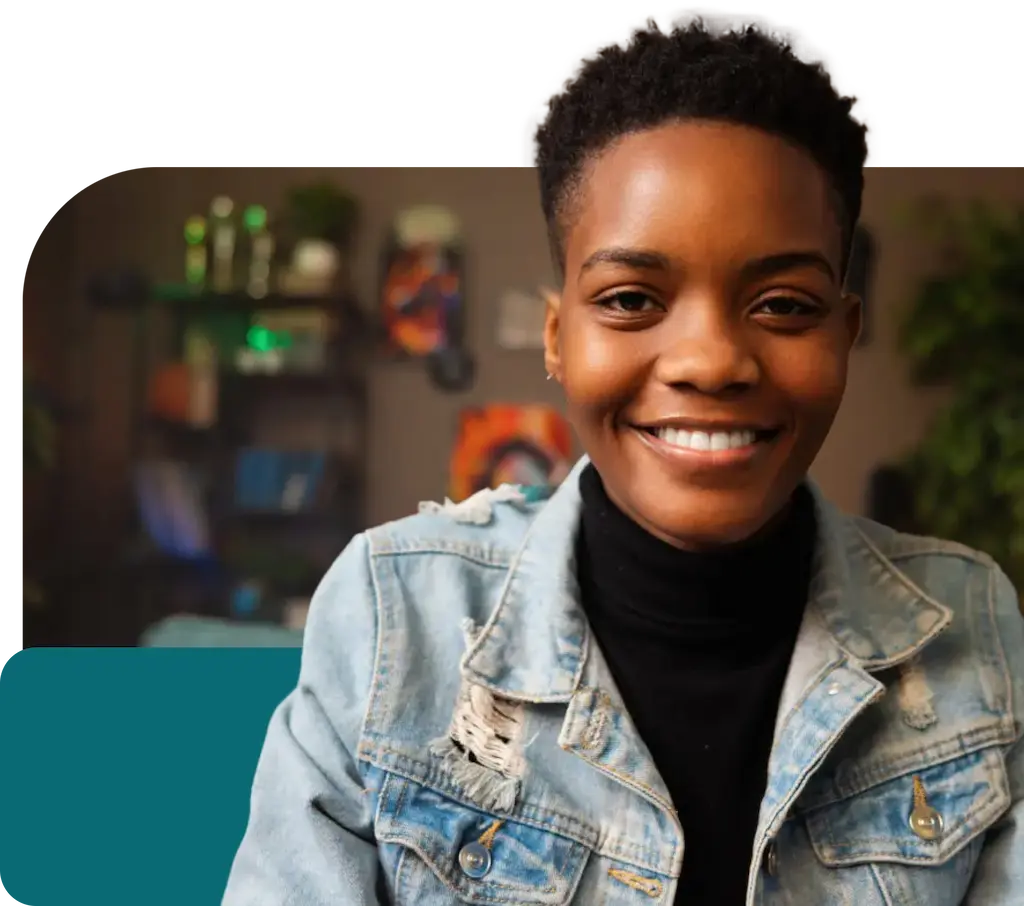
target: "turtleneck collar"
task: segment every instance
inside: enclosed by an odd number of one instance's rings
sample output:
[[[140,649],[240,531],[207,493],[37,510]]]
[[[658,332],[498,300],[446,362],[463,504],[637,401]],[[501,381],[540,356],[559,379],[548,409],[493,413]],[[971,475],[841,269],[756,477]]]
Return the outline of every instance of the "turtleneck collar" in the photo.
[[[744,544],[713,551],[684,551],[650,534],[619,509],[608,496],[596,468],[590,463],[580,475],[582,510],[578,547],[579,575],[587,608],[612,608],[661,630],[716,636],[764,631],[774,626],[787,631],[802,614],[807,595],[816,534],[814,500],[809,490],[801,484],[785,514],[769,529]]]

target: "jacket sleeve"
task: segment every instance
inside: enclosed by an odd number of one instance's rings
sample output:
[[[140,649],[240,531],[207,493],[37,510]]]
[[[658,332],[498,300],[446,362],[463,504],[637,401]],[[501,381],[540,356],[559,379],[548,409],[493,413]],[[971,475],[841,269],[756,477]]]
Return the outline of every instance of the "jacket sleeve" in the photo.
[[[997,825],[988,832],[964,906],[1015,906],[1024,902],[1024,740],[1018,740],[1005,757],[1012,806]],[[1017,592],[1001,570],[993,567],[990,583],[996,626],[1009,673],[1011,701],[1018,732],[1024,731],[1024,618],[1020,612]]]
[[[366,537],[361,534],[348,546],[328,572],[312,599],[305,635],[298,686],[272,715],[252,787],[249,822],[228,880],[222,906],[367,906],[380,903],[376,891],[379,863],[372,830],[372,805],[357,764],[357,749],[372,682],[376,645],[376,604]]]

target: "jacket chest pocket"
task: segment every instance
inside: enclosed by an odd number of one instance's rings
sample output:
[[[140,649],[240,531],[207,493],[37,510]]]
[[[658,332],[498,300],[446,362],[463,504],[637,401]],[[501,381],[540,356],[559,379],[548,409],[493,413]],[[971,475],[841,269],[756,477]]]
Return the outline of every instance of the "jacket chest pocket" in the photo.
[[[589,853],[583,845],[551,832],[478,811],[450,799],[433,790],[391,774],[382,789],[376,832],[379,842],[392,850],[385,869],[392,874],[389,882],[396,906],[433,906],[440,903],[462,902],[469,904],[563,906],[571,901]]]
[[[913,772],[889,779],[842,799],[818,804],[802,803],[807,832],[817,858],[827,869],[842,870],[871,865],[876,881],[890,897],[912,897],[909,901],[934,904],[959,904],[967,889],[986,833],[1010,807],[1011,799],[1001,748],[991,747],[941,763],[925,765]]]

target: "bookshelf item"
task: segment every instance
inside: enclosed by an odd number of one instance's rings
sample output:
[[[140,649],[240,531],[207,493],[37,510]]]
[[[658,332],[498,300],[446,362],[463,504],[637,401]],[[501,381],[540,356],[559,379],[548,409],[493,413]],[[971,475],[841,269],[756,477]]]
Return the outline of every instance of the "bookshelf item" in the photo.
[[[237,230],[234,219],[234,202],[226,196],[217,196],[211,203],[209,222],[213,261],[212,266],[212,288],[218,292],[230,292],[234,287],[234,267]]]
[[[199,289],[205,286],[207,278],[208,255],[206,219],[197,214],[186,221],[184,233],[186,245],[185,268],[185,279],[188,286]]]

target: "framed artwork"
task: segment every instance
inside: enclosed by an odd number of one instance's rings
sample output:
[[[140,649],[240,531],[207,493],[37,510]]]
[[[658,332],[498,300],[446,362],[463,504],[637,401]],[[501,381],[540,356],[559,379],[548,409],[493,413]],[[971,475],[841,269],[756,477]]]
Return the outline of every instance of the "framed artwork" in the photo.
[[[464,409],[460,415],[458,433],[452,454],[449,497],[456,502],[462,501],[478,491],[507,483],[531,486],[558,484],[570,470],[572,445],[570,428],[560,413],[548,406],[508,404]]]
[[[425,358],[462,345],[464,328],[464,259],[459,221],[451,212],[439,206],[421,206],[403,211],[395,218],[385,247],[381,296],[381,317],[388,354],[402,358]]]

